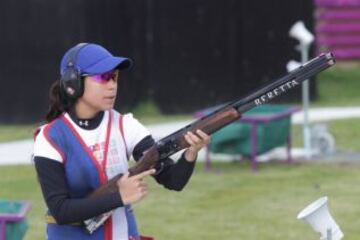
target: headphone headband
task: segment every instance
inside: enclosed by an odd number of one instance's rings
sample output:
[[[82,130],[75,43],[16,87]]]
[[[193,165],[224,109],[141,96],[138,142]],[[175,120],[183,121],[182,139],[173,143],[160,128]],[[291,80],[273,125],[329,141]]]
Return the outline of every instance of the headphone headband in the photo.
[[[87,43],[80,43],[78,44],[72,49],[71,50],[69,53],[69,54],[66,66],[69,67],[75,66],[76,62],[76,60],[77,56],[81,49],[87,45],[89,44]]]

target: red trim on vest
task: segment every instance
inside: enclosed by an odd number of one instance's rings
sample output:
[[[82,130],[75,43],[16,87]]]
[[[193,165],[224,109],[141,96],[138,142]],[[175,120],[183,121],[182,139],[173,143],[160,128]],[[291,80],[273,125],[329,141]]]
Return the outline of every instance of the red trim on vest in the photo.
[[[107,128],[105,144],[104,151],[104,159],[101,165],[99,163],[89,148],[85,143],[81,136],[80,136],[76,130],[69,121],[69,120],[62,116],[62,118],[66,124],[73,133],[87,153],[90,157],[97,169],[100,178],[101,184],[107,183],[106,168],[107,158],[109,143],[111,131],[112,113],[113,112],[109,111],[109,118]],[[104,240],[112,240],[112,218],[109,218],[104,224]]]
[[[104,240],[111,240],[113,239],[112,232],[112,217],[111,217],[107,219],[104,225]]]
[[[66,160],[65,155],[59,146],[57,146],[57,144],[51,140],[50,136],[49,136],[48,132],[50,128],[55,122],[54,120],[53,122],[52,122],[45,126],[44,131],[44,136],[45,138],[56,151],[60,154],[62,158],[62,161],[65,165]]]
[[[123,115],[120,115],[119,120],[119,126],[121,135],[124,143],[126,154],[127,159],[129,162],[130,157],[128,151],[127,143],[126,143],[124,131],[123,122]]]
[[[109,143],[111,131],[111,121],[108,121],[107,134],[104,151],[104,161],[102,162],[103,166],[104,172],[106,172],[106,167],[108,152]],[[112,232],[113,225],[112,221],[112,217],[111,217],[107,219],[107,220],[104,224],[104,239],[107,240],[111,240],[113,239]],[[112,119],[112,112],[110,109],[109,114],[109,118]]]
[[[107,127],[106,137],[104,149],[104,158],[102,162],[102,168],[106,175],[106,169],[108,153],[110,137],[111,133],[112,116],[112,112],[110,110],[109,113],[109,119]],[[106,177],[107,179],[107,176]]]
[[[153,237],[145,236],[140,236],[140,240],[155,240]]]
[[[34,142],[36,138],[37,137],[41,130],[41,127],[37,127],[37,129],[36,127],[33,133],[33,137],[32,135]]]

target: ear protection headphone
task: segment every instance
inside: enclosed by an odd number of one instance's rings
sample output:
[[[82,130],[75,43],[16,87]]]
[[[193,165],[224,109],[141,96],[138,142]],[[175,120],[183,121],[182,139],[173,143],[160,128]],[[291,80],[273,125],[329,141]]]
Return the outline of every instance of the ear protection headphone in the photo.
[[[66,66],[60,80],[60,85],[62,93],[68,98],[72,100],[74,100],[82,96],[84,89],[83,82],[81,79],[81,70],[80,68],[76,66],[76,62],[77,56],[81,49],[87,45],[89,44],[87,43],[81,43],[77,45],[69,52],[66,64]]]

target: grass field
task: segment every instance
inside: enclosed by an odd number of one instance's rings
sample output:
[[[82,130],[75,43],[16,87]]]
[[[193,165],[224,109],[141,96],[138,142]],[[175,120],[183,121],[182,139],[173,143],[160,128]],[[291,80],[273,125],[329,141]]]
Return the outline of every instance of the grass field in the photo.
[[[269,163],[260,165],[260,172],[253,174],[247,162],[241,163],[218,163],[213,166],[220,173],[204,172],[200,163],[192,179],[184,191],[176,192],[166,190],[149,179],[151,192],[147,198],[133,207],[138,217],[139,227],[144,234],[151,235],[161,240],[170,239],[174,240],[213,239],[274,239],[318,239],[318,235],[306,224],[296,219],[298,212],[313,200],[325,195],[329,197],[329,206],[333,215],[345,234],[347,240],[357,239],[360,234],[360,221],[358,217],[360,213],[360,190],[358,186],[360,182],[360,166],[356,165],[341,164],[337,165],[315,163],[311,164],[296,164],[292,165]],[[44,226],[43,215],[45,208],[32,166],[10,166],[1,168],[1,175],[0,182],[1,186],[12,186],[7,188],[1,187],[0,196],[5,196],[9,199],[27,199],[32,201],[33,207],[28,216],[30,227],[25,239],[30,240],[44,239]]]
[[[329,206],[345,234],[347,239],[356,239],[360,232],[358,226],[360,222],[357,218],[360,208],[359,201],[360,195],[357,187],[360,183],[360,164],[332,164],[325,162],[321,163],[288,165],[271,163],[260,164],[260,171],[255,174],[250,171],[250,167],[247,162],[239,163],[217,163],[214,168],[220,171],[220,174],[204,173],[200,163],[190,183],[184,191],[180,193],[168,191],[150,181],[151,185],[151,193],[148,198],[135,206],[140,228],[144,233],[155,236],[159,239],[240,239],[301,239],[316,239],[317,235],[312,231],[310,227],[295,219],[298,212],[309,203],[321,196],[328,195],[330,200]],[[44,217],[45,207],[36,178],[33,166],[2,166],[0,170],[0,197],[7,199],[26,199],[32,201],[33,207],[28,216],[30,227],[26,236],[27,240],[44,239]],[[344,150],[360,151],[360,141],[353,141],[360,138],[360,132],[353,129],[360,129],[360,122],[356,119],[350,119],[329,122],[330,131],[336,136],[337,147]],[[294,128],[295,144],[301,145],[300,125]]]
[[[0,142],[14,141],[19,140],[31,138],[34,130],[36,126],[35,124],[30,124],[14,125],[10,125],[6,124],[8,125],[0,125]]]
[[[345,69],[343,68],[335,67],[325,71],[318,75],[317,79],[318,91],[319,95],[317,101],[312,103],[313,105],[318,106],[353,106],[360,105],[360,95],[358,91],[360,87],[360,68]]]

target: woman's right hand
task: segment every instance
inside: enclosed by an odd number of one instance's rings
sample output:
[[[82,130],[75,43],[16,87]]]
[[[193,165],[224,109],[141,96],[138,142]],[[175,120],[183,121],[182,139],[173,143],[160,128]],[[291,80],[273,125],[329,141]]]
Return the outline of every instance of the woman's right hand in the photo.
[[[147,194],[148,193],[148,189],[147,185],[144,180],[145,177],[151,175],[155,173],[155,169],[151,169],[136,175],[129,177],[129,173],[128,172],[123,175],[117,182],[117,185],[124,205],[132,204],[137,202],[144,198]]]

